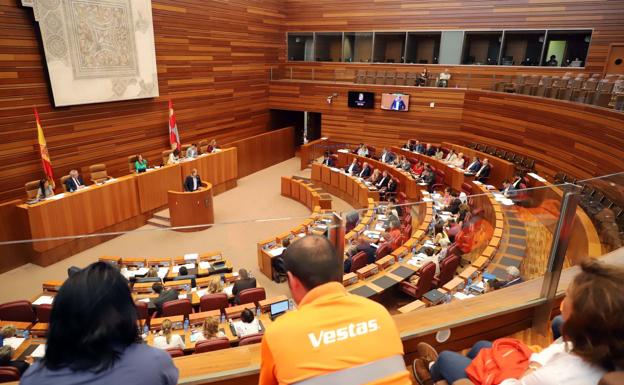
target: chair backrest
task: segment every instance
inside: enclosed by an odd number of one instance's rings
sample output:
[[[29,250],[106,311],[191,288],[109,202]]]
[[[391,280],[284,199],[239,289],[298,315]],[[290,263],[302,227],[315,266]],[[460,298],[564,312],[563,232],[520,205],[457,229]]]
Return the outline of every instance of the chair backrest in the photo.
[[[166,350],[170,355],[172,358],[185,356],[184,355],[184,353],[182,349],[178,348],[168,348],[170,349],[166,349]]]
[[[60,178],[60,183],[62,186],[64,192],[68,192],[66,182],[70,177],[69,175],[65,175]]]
[[[207,352],[225,349],[230,347],[229,341],[227,337],[219,338],[197,342],[195,346],[194,354]]]
[[[99,182],[104,181],[109,178],[106,169],[106,165],[104,164],[97,164],[89,166],[90,173],[90,177],[91,181],[95,183]]]
[[[362,251],[353,256],[352,259],[351,267],[350,272],[355,272],[360,269],[366,266],[367,264],[367,257],[366,253]]]
[[[165,165],[166,165],[170,154],[174,151],[172,150],[166,150],[162,152],[162,164]]]
[[[435,183],[433,184],[439,185],[444,184],[445,176],[445,172],[439,169],[437,169],[435,173]]]
[[[403,241],[405,241],[411,237],[412,231],[412,225],[410,224],[406,224],[403,230]]]
[[[419,275],[419,280],[417,284],[417,288],[415,297],[421,297],[425,293],[431,290],[433,284],[433,280],[436,270],[435,263],[430,262],[421,268]]]
[[[263,335],[260,333],[256,334],[250,335],[244,337],[240,339],[239,344],[239,346],[249,345],[251,344],[260,343]]]
[[[49,323],[50,321],[50,316],[52,308],[52,304],[41,304],[36,307],[35,310],[38,322],[45,323]]]
[[[473,189],[472,184],[471,184],[467,182],[463,182],[461,188],[462,186],[462,191],[463,191],[468,195],[472,195],[473,191]]]
[[[135,305],[137,313],[137,318],[140,320],[145,319],[149,319],[148,304],[145,302],[135,301]]]
[[[38,180],[34,180],[36,181],[31,181],[26,183],[25,186],[25,190],[27,195],[27,199],[33,199],[37,197],[37,194],[40,187],[40,181]]]
[[[258,302],[266,299],[266,293],[264,288],[251,288],[243,290],[239,293],[239,303],[242,304],[253,303],[257,304]]]
[[[5,303],[0,305],[0,319],[7,321],[26,322],[36,322],[36,316],[32,306],[31,302],[26,300],[19,300]]]
[[[460,261],[460,257],[457,255],[452,255],[445,258],[440,264],[440,271],[438,279],[438,287],[441,287],[452,279],[456,270],[459,265]]]
[[[128,157],[128,163],[129,171],[130,173],[134,173],[136,171],[135,168],[135,163],[137,160],[137,155],[132,155]]]
[[[228,301],[227,294],[223,293],[215,293],[213,294],[209,294],[203,295],[200,299],[200,310],[201,312],[213,310],[220,310],[225,309],[228,305]]]
[[[0,367],[0,382],[20,381],[20,373],[18,369],[14,367],[10,366],[4,366]]]
[[[388,242],[387,242],[380,245],[376,252],[376,260],[380,260],[379,259],[384,257],[392,252],[392,245]]]
[[[160,316],[162,317],[166,317],[178,315],[184,315],[186,318],[192,311],[192,305],[190,299],[180,299],[176,300],[170,301],[164,303],[162,307],[162,312]]]

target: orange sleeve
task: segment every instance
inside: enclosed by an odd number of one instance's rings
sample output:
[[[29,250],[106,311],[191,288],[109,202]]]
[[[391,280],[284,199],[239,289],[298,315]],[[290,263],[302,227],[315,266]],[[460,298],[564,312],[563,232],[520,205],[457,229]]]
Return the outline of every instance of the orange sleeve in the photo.
[[[265,335],[261,342],[261,363],[259,379],[259,385],[278,385],[278,382],[276,378],[274,373],[275,367],[275,363],[267,341],[266,334]]]

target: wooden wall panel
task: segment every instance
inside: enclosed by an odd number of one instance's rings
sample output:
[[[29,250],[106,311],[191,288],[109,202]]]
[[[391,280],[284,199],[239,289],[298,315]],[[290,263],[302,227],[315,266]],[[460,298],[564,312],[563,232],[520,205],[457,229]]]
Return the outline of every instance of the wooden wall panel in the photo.
[[[593,28],[594,32],[589,54],[587,71],[602,72],[608,49],[609,43],[624,41],[624,1],[620,0],[607,1],[603,0],[572,1],[550,0],[466,0],[447,2],[416,0],[409,1],[401,0],[351,0],[347,1],[323,0],[316,1],[300,0],[286,0],[286,12],[288,16],[286,27],[288,31],[374,31],[395,30],[490,29],[522,29]]]
[[[36,144],[36,132],[32,107],[36,106],[40,113],[56,177],[60,177],[72,168],[86,170],[90,164],[106,163],[110,174],[117,176],[127,174],[127,156],[141,152],[151,163],[160,163],[160,152],[168,147],[167,99],[173,99],[181,137],[184,144],[207,138],[216,138],[221,143],[233,141],[266,131],[269,123],[267,103],[269,70],[284,55],[283,24],[285,17],[282,0],[253,1],[249,0],[216,1],[172,0],[153,0],[152,4],[160,94],[159,98],[58,108],[51,106],[41,50],[38,43],[31,9],[19,6],[20,0],[1,0],[0,5],[0,158],[0,201],[24,196],[23,184],[42,176]]]
[[[294,127],[287,127],[282,129],[272,131],[241,140],[230,143],[226,146],[237,147],[238,179],[270,166],[291,158],[295,156],[295,148]]]

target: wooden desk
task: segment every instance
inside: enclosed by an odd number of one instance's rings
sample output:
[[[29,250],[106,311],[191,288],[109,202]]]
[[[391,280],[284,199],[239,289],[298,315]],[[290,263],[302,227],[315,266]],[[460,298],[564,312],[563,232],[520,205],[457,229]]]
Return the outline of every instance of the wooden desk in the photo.
[[[300,146],[300,166],[301,170],[307,168],[313,160],[323,155],[324,151],[324,147],[330,142],[325,138],[321,138],[307,143]]]
[[[457,153],[461,152],[466,156],[470,158],[476,156],[483,160],[484,158],[488,159],[492,167],[489,179],[486,183],[497,187],[501,186],[505,180],[513,178],[515,171],[515,164],[506,160],[499,158],[494,155],[492,155],[462,146],[446,142],[442,142],[442,146],[453,150]]]
[[[450,166],[442,161],[429,156],[417,153],[396,147],[391,147],[391,151],[408,158],[413,165],[414,160],[423,161],[421,162],[427,163],[439,170],[443,171],[445,175],[445,179],[444,183],[457,191],[461,191],[463,182],[464,183],[466,179],[463,171],[457,168]]]
[[[196,168],[202,180],[211,184],[215,195],[230,189],[236,187],[238,175],[237,148],[235,147],[221,149],[215,153],[201,155],[191,160],[181,162],[181,178],[180,180],[183,184],[186,177],[191,174],[192,169]]]
[[[148,170],[147,172],[136,174],[137,187],[141,213],[145,213],[157,209],[166,205],[168,201],[167,191],[172,190],[179,190],[183,187],[181,182],[180,184],[181,166],[178,164],[175,165],[166,166],[156,169]]]
[[[194,192],[190,192],[168,191],[168,205],[169,207],[171,227],[202,225],[214,223],[214,214],[212,185],[206,182],[202,182],[202,187]],[[188,232],[205,230],[207,226],[187,229],[179,229],[178,231]]]
[[[416,300],[412,302],[411,302],[406,305],[403,306],[398,309],[398,312],[402,314],[411,312],[426,307],[426,304],[420,300]]]

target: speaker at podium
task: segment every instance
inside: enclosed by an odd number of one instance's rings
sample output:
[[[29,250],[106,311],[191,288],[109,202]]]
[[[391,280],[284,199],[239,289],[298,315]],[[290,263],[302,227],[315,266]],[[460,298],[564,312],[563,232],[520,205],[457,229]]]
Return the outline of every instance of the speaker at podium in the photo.
[[[172,227],[180,227],[200,225],[208,225],[199,227],[176,229],[176,231],[189,232],[200,231],[210,227],[209,225],[214,223],[214,216],[213,199],[212,184],[205,182],[201,182],[201,188],[193,192],[168,191],[168,203],[170,215],[170,222]]]

